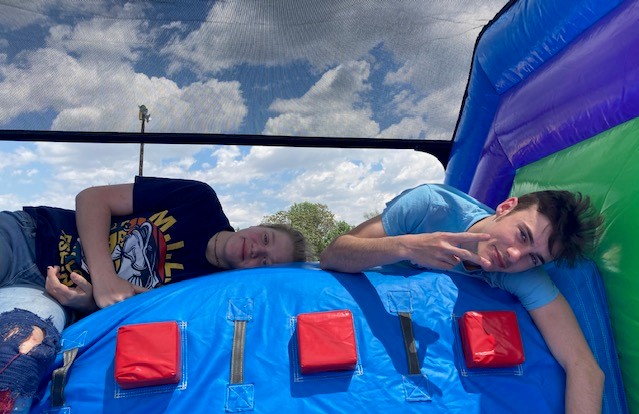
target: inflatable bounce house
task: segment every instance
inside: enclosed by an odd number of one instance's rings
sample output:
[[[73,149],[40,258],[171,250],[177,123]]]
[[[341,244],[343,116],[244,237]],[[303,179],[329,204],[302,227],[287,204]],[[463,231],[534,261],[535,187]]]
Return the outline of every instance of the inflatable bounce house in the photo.
[[[52,368],[52,380],[41,384],[41,396],[32,413],[208,413],[212,412],[299,413],[564,413],[565,376],[527,312],[511,295],[472,278],[445,272],[416,270],[402,265],[375,268],[357,275],[323,271],[315,263],[219,273],[156,289],[100,311],[73,324],[63,332],[63,348]],[[639,411],[639,274],[630,261],[639,248],[637,219],[639,163],[639,0],[616,1],[580,0],[548,1],[511,1],[483,31],[476,44],[471,72],[447,170],[446,182],[493,206],[508,196],[539,189],[570,189],[589,194],[605,217],[605,228],[595,258],[571,269],[547,265],[549,272],[571,305],[606,378],[602,412],[613,414]],[[509,363],[495,366],[476,365],[467,337],[478,314],[503,318],[503,326],[514,323],[519,332],[512,339],[523,354],[508,352]]]

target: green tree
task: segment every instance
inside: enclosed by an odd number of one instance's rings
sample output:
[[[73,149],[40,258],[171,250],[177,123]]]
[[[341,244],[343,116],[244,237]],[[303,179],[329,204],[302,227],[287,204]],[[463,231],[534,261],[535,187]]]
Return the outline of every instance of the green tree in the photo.
[[[301,231],[304,235],[311,250],[310,260],[319,260],[319,255],[330,242],[336,237],[351,230],[352,226],[343,221],[336,221],[334,214],[330,211],[326,205],[317,203],[304,202],[300,203],[295,203],[286,211],[282,210],[272,215],[263,217],[262,223],[272,223],[287,224]]]

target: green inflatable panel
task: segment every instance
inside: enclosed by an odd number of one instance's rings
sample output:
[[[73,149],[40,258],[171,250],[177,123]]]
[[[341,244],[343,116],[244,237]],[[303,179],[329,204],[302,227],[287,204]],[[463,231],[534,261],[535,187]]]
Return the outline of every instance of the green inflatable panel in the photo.
[[[619,360],[630,411],[639,410],[639,268],[635,262],[639,256],[639,117],[518,170],[512,190],[513,196],[544,189],[564,189],[581,192],[590,196],[595,206],[603,213],[605,220],[601,239],[593,259],[597,264],[604,280],[611,318],[611,323],[619,355]]]

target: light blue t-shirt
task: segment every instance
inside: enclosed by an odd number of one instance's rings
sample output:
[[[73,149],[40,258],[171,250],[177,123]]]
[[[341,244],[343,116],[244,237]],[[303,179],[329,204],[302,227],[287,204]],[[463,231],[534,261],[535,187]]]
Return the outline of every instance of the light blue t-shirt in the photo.
[[[465,232],[477,221],[494,214],[494,210],[457,189],[445,185],[425,184],[412,189],[406,190],[389,202],[382,214],[382,221],[386,234],[390,236],[438,232]],[[527,310],[533,310],[545,305],[555,299],[559,292],[547,273],[541,266],[519,273],[488,272],[481,270],[469,271],[460,263],[453,271],[482,279],[491,286],[505,290],[516,296]]]

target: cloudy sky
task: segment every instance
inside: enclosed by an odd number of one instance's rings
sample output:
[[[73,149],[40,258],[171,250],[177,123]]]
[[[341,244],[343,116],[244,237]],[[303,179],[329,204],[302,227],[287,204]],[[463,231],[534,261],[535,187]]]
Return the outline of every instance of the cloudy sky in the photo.
[[[361,137],[450,140],[465,88],[474,42],[482,27],[503,7],[507,0],[367,0],[188,0],[152,1],[0,0],[0,129],[78,131],[139,132],[138,105],[146,104],[152,117],[145,127],[146,132],[233,133],[302,136]],[[205,181],[215,188],[234,227],[246,227],[298,201],[325,203],[338,219],[357,225],[369,212],[382,210],[386,202],[404,189],[426,182],[443,182],[444,170],[434,156],[409,150],[368,150],[229,146],[145,145],[144,175],[191,178]],[[139,145],[0,142],[0,210],[18,210],[24,205],[49,205],[72,208],[75,193],[90,185],[131,182],[138,171]]]

